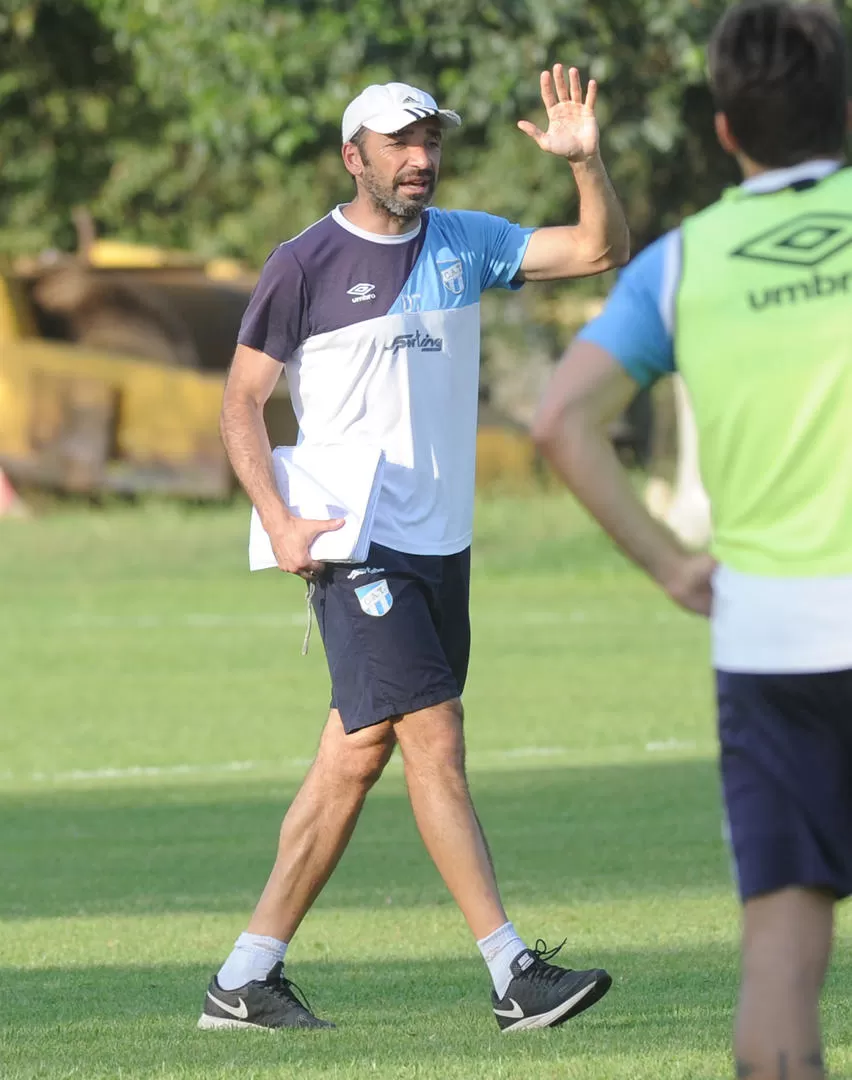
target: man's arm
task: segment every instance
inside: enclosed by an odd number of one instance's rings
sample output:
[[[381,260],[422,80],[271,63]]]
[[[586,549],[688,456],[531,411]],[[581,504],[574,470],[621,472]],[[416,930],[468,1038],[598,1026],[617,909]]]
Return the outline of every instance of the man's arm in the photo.
[[[626,263],[629,257],[629,231],[622,208],[610,181],[600,155],[598,127],[594,111],[597,87],[594,79],[589,82],[585,102],[578,70],[571,67],[567,85],[562,65],[554,65],[553,74],[544,71],[541,76],[541,94],[548,116],[548,131],[543,132],[529,121],[520,121],[518,126],[545,151],[567,159],[573,172],[579,195],[579,221],[577,225],[538,229],[530,238],[518,275],[518,280],[549,280],[593,275]]]
[[[568,351],[552,380],[533,424],[533,438],[556,472],[625,553],[659,583],[674,601],[698,614],[709,615],[712,597],[711,576],[716,564],[710,556],[692,554],[660,523],[650,515],[635,492],[628,475],[618,459],[607,433],[607,425],[624,410],[636,391],[638,385],[608,351],[589,341],[576,341]]]
[[[520,280],[535,281],[591,276],[624,265],[629,257],[629,232],[621,205],[611,184],[600,155],[584,163],[572,163],[572,170],[577,185],[579,200],[579,221],[578,225],[539,228],[531,235],[519,274]]]
[[[273,357],[244,345],[238,345],[225,386],[220,422],[220,429],[227,454],[236,475],[257,510],[264,528],[269,536],[280,569],[308,578],[322,570],[322,565],[311,558],[309,548],[316,535],[342,527],[342,520],[314,521],[296,518],[289,512],[278,491],[273,468],[271,449],[262,411],[281,375],[283,365]]]

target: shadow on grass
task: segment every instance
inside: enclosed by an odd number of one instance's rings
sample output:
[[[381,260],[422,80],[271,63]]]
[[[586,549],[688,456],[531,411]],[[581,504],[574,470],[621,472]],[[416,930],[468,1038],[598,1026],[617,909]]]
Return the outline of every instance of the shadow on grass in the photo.
[[[491,1015],[486,975],[478,958],[374,964],[310,962],[293,965],[292,976],[305,986],[317,1014],[336,1020],[338,1031],[326,1033],[287,1032],[201,1033],[194,1030],[210,971],[197,966],[113,967],[15,972],[0,970],[16,988],[11,1009],[3,1009],[7,1049],[32,1055],[35,1046],[49,1065],[51,1053],[60,1056],[66,1067],[78,1062],[86,1076],[112,1070],[111,1075],[155,1075],[165,1057],[170,1067],[191,1063],[200,1075],[227,1064],[237,1069],[286,1063],[294,1068],[304,1057],[316,1069],[360,1063],[366,1075],[372,1066],[420,1066],[442,1076],[441,1063],[483,1062],[491,1057],[530,1065],[577,1057],[599,1049],[609,1054],[642,1055],[691,1044],[695,1049],[724,1050],[735,986],[735,958],[731,950],[718,949],[709,954],[696,951],[621,954],[600,958],[616,974],[613,990],[598,1006],[563,1028],[514,1038],[501,1037]]]
[[[295,789],[293,782],[229,781],[216,784],[159,784],[7,796],[0,800],[0,918],[251,909],[271,865],[282,811]],[[714,765],[700,760],[597,767],[527,768],[474,773],[472,785],[506,898],[535,903],[673,893],[684,888],[730,888],[727,858],[721,838],[719,799]],[[361,907],[389,902],[410,906],[451,902],[416,833],[399,772],[384,777],[370,797],[350,847],[319,905]]]
[[[603,950],[597,960],[614,974],[613,991],[593,1009],[562,1028],[507,1038],[499,1034],[490,1013],[487,978],[478,957],[434,961],[393,959],[384,963],[308,961],[295,963],[290,974],[306,987],[317,1014],[334,1019],[339,1029],[332,1032],[288,1032],[198,1033],[194,1027],[211,971],[199,965],[117,966],[31,970],[0,969],[0,984],[15,989],[5,997],[0,1056],[4,1076],[102,1077],[173,1075],[199,1077],[234,1069],[234,1075],[254,1075],[264,1067],[293,1069],[308,1065],[315,1074],[409,1076],[478,1076],[563,1077],[566,1063],[589,1063],[582,1076],[606,1078],[608,1062],[635,1063],[635,1071],[619,1069],[619,1076],[720,1077],[726,1066],[732,1009],[736,994],[737,960],[733,947],[718,946]],[[826,1030],[829,1047],[849,1055],[852,1044],[845,1006],[852,987],[852,951],[846,943],[836,956],[826,995]],[[683,1069],[667,1071],[680,1060]]]

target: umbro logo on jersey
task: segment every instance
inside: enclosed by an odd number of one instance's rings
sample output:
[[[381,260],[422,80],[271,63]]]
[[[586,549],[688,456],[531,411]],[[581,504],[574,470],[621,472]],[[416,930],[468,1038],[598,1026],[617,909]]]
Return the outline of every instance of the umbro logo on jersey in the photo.
[[[363,282],[359,283],[347,290],[347,294],[352,298],[352,303],[356,303],[374,300],[376,297],[374,284]]]
[[[814,267],[830,259],[852,244],[852,214],[835,212],[814,211],[794,217],[751,239],[730,253],[734,256],[764,262],[808,268]]]
[[[434,353],[443,352],[443,337],[436,338],[424,332],[418,331],[411,333],[397,335],[392,342],[385,346],[385,351],[392,350],[395,355],[402,350],[407,350]]]
[[[848,254],[852,241],[852,213],[815,211],[798,215],[749,240],[731,252],[732,256],[801,270],[811,274],[810,278],[790,279],[748,291],[747,300],[750,308],[756,312],[847,294],[852,290],[852,272],[848,269]],[[839,264],[840,274],[831,273],[837,262],[824,266],[841,253],[846,253],[847,261]]]

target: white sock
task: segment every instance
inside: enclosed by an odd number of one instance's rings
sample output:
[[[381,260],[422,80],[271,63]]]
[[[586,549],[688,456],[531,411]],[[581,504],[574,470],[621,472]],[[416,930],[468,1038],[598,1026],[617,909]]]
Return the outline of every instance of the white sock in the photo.
[[[490,973],[495,992],[500,1000],[504,997],[513,977],[510,968],[512,961],[527,947],[519,937],[512,923],[508,922],[477,943]]]
[[[220,987],[224,990],[235,990],[254,980],[263,981],[277,962],[284,960],[288,944],[274,938],[245,932],[238,938],[231,953],[218,973],[217,979]]]

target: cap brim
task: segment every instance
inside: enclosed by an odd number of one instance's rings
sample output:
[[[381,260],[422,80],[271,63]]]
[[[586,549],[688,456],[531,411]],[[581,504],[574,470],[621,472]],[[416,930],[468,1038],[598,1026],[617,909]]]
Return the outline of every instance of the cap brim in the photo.
[[[364,122],[362,126],[381,134],[390,134],[400,131],[418,121],[435,117],[439,119],[443,127],[450,128],[461,126],[462,121],[458,113],[448,109],[429,110],[420,106],[413,106],[409,108],[399,108],[383,113]]]

